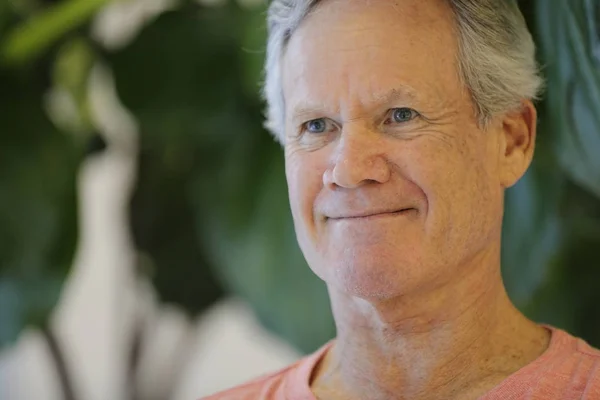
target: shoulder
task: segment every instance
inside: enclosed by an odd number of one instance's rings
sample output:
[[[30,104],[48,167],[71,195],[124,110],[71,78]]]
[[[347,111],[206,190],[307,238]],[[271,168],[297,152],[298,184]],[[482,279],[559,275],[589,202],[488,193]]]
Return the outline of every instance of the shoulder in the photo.
[[[580,356],[584,364],[589,366],[589,371],[590,379],[594,386],[597,393],[598,398],[600,398],[600,349],[595,348],[591,347],[588,343],[581,339],[577,339],[577,352]]]
[[[577,339],[577,353],[579,356],[580,361],[578,369],[583,373],[579,380],[583,390],[582,399],[587,400],[591,400],[600,399],[600,350],[592,347],[587,343],[581,339]],[[574,372],[572,376],[575,381],[579,379],[577,372]]]
[[[548,382],[556,385],[561,382],[569,387],[568,393],[576,393],[582,397],[577,397],[585,400],[600,399],[600,350],[591,346],[582,339],[573,336],[563,331],[555,330],[560,337],[562,351],[558,351],[552,363],[548,367],[550,374],[546,377]]]
[[[275,396],[281,390],[286,377],[299,363],[299,361],[281,370],[258,378],[241,385],[235,387],[212,395],[199,400],[244,400],[269,399]]]
[[[600,361],[600,349],[595,348],[590,346],[588,343],[581,339],[575,338],[577,342],[577,352],[583,357],[588,358],[592,360],[596,360],[596,362]]]
[[[555,329],[560,337],[562,352],[557,352],[557,361],[565,362],[566,361],[571,361],[571,363],[576,363],[579,367],[586,366],[588,371],[596,375],[600,374],[600,350],[593,347],[584,340],[580,338],[571,335],[567,332]]]

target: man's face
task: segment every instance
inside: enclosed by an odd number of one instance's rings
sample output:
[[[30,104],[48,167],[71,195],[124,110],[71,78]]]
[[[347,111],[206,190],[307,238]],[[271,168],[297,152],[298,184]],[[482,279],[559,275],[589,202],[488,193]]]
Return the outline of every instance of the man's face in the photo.
[[[299,243],[310,266],[316,274],[336,289],[361,297],[382,299],[432,288],[464,273],[476,260],[497,254],[501,227],[503,188],[498,177],[502,126],[496,122],[486,131],[479,129],[470,95],[460,81],[457,65],[457,42],[452,13],[446,2],[441,0],[411,0],[370,2],[359,0],[327,0],[318,7],[292,36],[282,63],[284,96],[286,105],[286,170],[292,212]]]

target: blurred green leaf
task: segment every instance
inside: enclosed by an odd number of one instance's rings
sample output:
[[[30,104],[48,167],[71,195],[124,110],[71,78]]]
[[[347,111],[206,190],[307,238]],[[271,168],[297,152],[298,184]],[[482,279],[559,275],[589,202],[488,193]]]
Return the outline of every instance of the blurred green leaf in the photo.
[[[54,78],[54,84],[64,88],[71,93],[76,98],[82,100],[87,96],[87,84],[91,68],[95,60],[94,54],[84,37],[77,37],[64,44],[58,51],[55,58],[55,63],[53,72]]]
[[[239,57],[239,37],[241,25],[239,11],[233,6],[205,9],[191,6],[176,11],[163,13],[153,24],[146,27],[130,45],[116,53],[107,55],[107,60],[113,66],[118,92],[123,102],[139,119],[143,133],[142,148],[160,148],[166,160],[176,164],[195,162],[190,156],[211,156],[213,149],[218,149],[233,139],[243,124],[237,121],[239,109],[243,103],[239,78],[242,68]],[[193,154],[200,150],[205,154]],[[175,155],[171,159],[168,154]]]
[[[600,197],[600,68],[599,8],[600,4],[597,0],[550,0],[537,2],[538,23],[549,87],[548,96],[549,112],[547,116],[552,133],[555,138],[555,151],[562,167],[571,178]]]
[[[569,313],[574,316],[572,332],[586,339],[596,347],[600,347],[600,292],[597,287],[600,280],[600,260],[598,256],[600,247],[600,199],[585,189],[572,185],[564,206],[564,217],[567,222],[566,231],[568,240],[565,253],[561,260],[565,270],[563,284],[568,290],[568,303],[573,304]]]
[[[12,14],[12,10],[11,10],[9,2],[5,0],[1,1],[0,2],[0,37],[2,37],[4,32],[5,26],[7,23]]]
[[[20,64],[35,57],[64,35],[88,21],[99,9],[112,0],[68,0],[57,4],[32,17],[13,29],[9,34],[7,38],[0,42],[0,60],[7,64]]]
[[[208,265],[208,260],[198,243],[193,208],[189,198],[188,187],[194,176],[188,171],[171,170],[157,156],[158,151],[145,150],[139,161],[138,183],[131,204],[131,224],[136,245],[148,258],[151,278],[162,301],[179,305],[191,315],[196,315],[222,296],[223,289]]]
[[[515,187],[508,190],[506,197],[505,213],[503,231],[502,263],[504,280],[511,298],[518,306],[525,307],[533,300],[538,290],[549,280],[552,269],[556,267],[556,260],[560,252],[563,239],[561,220],[558,214],[560,200],[562,193],[563,180],[560,174],[554,170],[542,168],[541,163],[536,160],[527,173]]]
[[[600,282],[600,266],[598,255],[600,235],[600,96],[600,49],[599,32],[600,2],[596,0],[550,0],[535,2],[535,23],[538,41],[541,45],[540,57],[548,82],[547,98],[542,119],[545,127],[539,133],[552,147],[538,151],[538,156],[547,157],[551,156],[557,160],[543,168],[547,179],[558,179],[561,172],[570,179],[563,179],[563,194],[553,218],[561,218],[559,257],[550,264],[545,284],[540,287],[534,299],[523,308],[537,319],[564,328],[598,346],[600,342],[598,282]],[[548,209],[548,203],[554,204],[556,197],[550,194],[539,199],[538,209]]]
[[[241,62],[244,67],[242,70],[242,76],[245,92],[247,96],[254,97],[259,93],[261,85],[263,81],[263,67],[266,54],[267,29],[266,26],[266,10],[262,7],[258,7],[246,12],[244,20],[244,30],[241,41],[242,58]]]
[[[24,74],[10,73],[0,69],[0,119],[2,126],[0,133],[0,284],[0,303],[7,299],[17,299],[20,306],[12,315],[12,321],[0,320],[0,324],[19,325],[15,328],[6,327],[12,337],[4,337],[0,340],[15,339],[12,335],[20,329],[24,323],[41,322],[50,310],[58,296],[59,283],[63,279],[70,267],[77,239],[75,185],[76,171],[79,164],[79,150],[67,137],[56,130],[48,120],[42,108],[42,96],[45,90],[44,78],[31,73]]]
[[[535,301],[528,305],[527,310],[541,321],[561,327],[576,335],[584,338],[594,346],[600,346],[600,293],[597,286],[600,281],[600,261],[597,256],[600,245],[600,202],[595,196],[572,183],[568,183],[566,192],[568,195],[563,199],[560,214],[564,222],[562,232],[564,239],[559,257],[547,283],[537,295]]]
[[[174,302],[195,315],[221,296],[222,289],[215,278],[197,234],[194,215],[196,207],[191,196],[191,182],[214,172],[214,163],[226,148],[226,142],[234,140],[235,136],[246,132],[243,101],[240,97],[238,41],[238,12],[233,8],[206,9],[190,6],[180,10],[163,14],[152,24],[146,27],[128,47],[106,57],[113,68],[117,90],[126,107],[136,116],[142,130],[138,182],[131,207],[133,231],[136,245],[149,256],[154,266],[154,282],[164,302]],[[140,65],[140,60],[169,60],[144,62]]]
[[[53,89],[59,91],[66,96],[72,101],[74,110],[73,114],[69,120],[65,121],[61,124],[55,119],[55,123],[59,124],[61,129],[67,132],[75,134],[75,138],[82,140],[89,140],[92,133],[95,129],[90,110],[88,93],[89,89],[88,83],[94,64],[96,60],[96,56],[89,43],[84,37],[79,36],[72,39],[63,44],[57,51],[54,60],[54,64],[52,72],[53,78]]]

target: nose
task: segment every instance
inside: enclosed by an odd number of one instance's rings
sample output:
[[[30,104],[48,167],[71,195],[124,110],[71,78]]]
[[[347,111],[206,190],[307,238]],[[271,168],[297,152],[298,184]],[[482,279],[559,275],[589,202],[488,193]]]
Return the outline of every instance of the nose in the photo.
[[[390,179],[391,173],[390,164],[386,156],[386,149],[381,136],[369,130],[356,127],[345,127],[336,145],[330,166],[323,175],[323,182],[326,187],[334,188],[338,187],[350,189],[371,183],[384,183]]]

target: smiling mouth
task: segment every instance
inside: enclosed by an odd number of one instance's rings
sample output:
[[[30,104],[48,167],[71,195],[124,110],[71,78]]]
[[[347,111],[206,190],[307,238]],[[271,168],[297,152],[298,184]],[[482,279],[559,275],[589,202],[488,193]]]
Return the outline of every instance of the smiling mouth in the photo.
[[[407,208],[401,210],[389,212],[385,212],[368,214],[351,216],[336,217],[327,218],[334,221],[347,220],[372,220],[376,219],[392,217],[397,216],[404,215],[416,210],[413,208]]]

